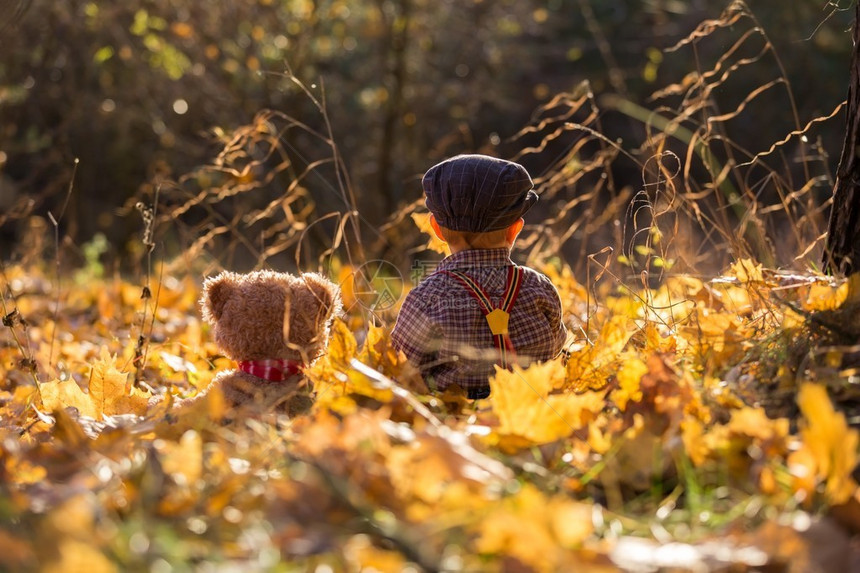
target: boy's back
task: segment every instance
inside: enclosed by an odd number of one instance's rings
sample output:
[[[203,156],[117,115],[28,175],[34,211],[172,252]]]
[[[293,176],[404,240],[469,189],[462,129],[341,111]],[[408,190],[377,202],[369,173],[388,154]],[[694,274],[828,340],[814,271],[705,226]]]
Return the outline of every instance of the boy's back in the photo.
[[[483,155],[459,155],[431,167],[421,180],[434,234],[448,244],[452,254],[441,262],[437,271],[414,288],[406,297],[392,335],[392,342],[420,369],[431,388],[442,390],[455,383],[466,389],[471,398],[489,396],[489,378],[494,372],[494,365],[510,366],[512,356],[523,365],[531,360],[547,360],[559,355],[566,337],[559,295],[547,277],[532,269],[514,266],[509,254],[524,224],[523,216],[538,199],[528,172],[520,164]]]
[[[488,395],[488,381],[499,358],[485,315],[476,299],[460,281],[445,271],[461,271],[480,286],[496,307],[506,292],[509,267],[513,265],[507,248],[461,250],[443,260],[436,271],[411,290],[403,304],[392,336],[394,345],[405,353],[412,363],[418,366],[430,386],[442,390],[454,383],[459,384],[474,398]],[[522,267],[522,284],[510,310],[509,335],[519,362],[548,360],[558,355],[566,336],[558,293],[547,277],[533,269]]]

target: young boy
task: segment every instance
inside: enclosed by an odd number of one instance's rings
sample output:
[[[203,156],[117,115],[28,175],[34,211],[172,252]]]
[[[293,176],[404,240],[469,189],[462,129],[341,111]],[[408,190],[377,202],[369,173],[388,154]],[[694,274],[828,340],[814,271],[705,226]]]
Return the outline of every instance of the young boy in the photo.
[[[514,363],[525,364],[532,360],[545,361],[559,355],[566,337],[559,294],[546,276],[530,268],[515,265],[510,259],[510,251],[524,223],[522,216],[538,199],[528,172],[519,164],[482,155],[460,155],[439,163],[428,170],[422,181],[433,229],[438,238],[448,244],[452,254],[444,259],[434,272],[412,289],[404,300],[392,334],[392,341],[421,371],[430,388],[440,390],[456,383],[473,399],[490,396],[489,378],[495,373],[494,365],[508,367]]]

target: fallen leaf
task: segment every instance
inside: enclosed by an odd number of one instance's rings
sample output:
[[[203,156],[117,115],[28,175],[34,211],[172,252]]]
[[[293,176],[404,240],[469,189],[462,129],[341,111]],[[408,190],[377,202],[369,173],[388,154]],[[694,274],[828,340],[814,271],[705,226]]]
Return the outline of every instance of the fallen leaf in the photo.
[[[618,407],[622,411],[626,410],[627,402],[631,400],[635,402],[641,401],[642,397],[642,391],[640,387],[640,380],[648,371],[647,365],[641,360],[634,355],[624,361],[617,375],[619,388],[611,393],[610,398]]]
[[[425,248],[435,251],[446,256],[450,254],[450,250],[446,242],[442,241],[435,235],[430,222],[430,212],[426,213],[412,213],[411,217],[414,223],[422,233],[428,235],[428,241]]]
[[[579,392],[590,389],[597,390],[604,388],[620,363],[620,356],[629,339],[636,331],[635,324],[628,316],[613,316],[604,323],[597,338],[599,343],[592,345],[586,345],[577,350],[573,350],[568,358],[566,366],[566,385],[575,392]]]
[[[737,261],[731,265],[729,275],[737,278],[742,283],[764,283],[763,268],[760,263],[756,263],[749,259],[744,258]]]
[[[502,446],[505,438],[520,438],[525,442],[507,444],[515,449],[526,444],[542,444],[566,437],[587,424],[604,406],[605,393],[589,391],[580,395],[555,391],[565,384],[565,370],[559,361],[549,361],[544,363],[531,365],[525,370],[515,365],[511,371],[497,368],[495,376],[490,379],[491,395],[489,400],[494,414],[499,418],[499,425],[493,432],[502,439]]]
[[[100,418],[101,414],[90,398],[78,385],[72,378],[64,380],[53,380],[41,385],[40,391],[42,406],[45,411],[51,412],[69,407],[76,408],[80,414],[95,418]]]
[[[844,415],[835,411],[824,386],[805,382],[801,387],[798,397],[798,405],[803,415],[803,426],[800,432],[804,445],[808,448],[814,459],[816,476],[825,481],[825,495],[832,504],[842,504],[853,496],[858,487],[851,474],[857,464],[858,432],[848,427]]]

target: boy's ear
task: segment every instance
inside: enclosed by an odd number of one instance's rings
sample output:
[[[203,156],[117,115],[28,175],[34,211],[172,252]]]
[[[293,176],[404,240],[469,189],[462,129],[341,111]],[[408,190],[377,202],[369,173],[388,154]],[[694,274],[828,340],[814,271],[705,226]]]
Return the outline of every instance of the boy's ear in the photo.
[[[203,318],[208,324],[213,324],[220,319],[225,305],[227,301],[231,296],[237,281],[237,276],[233,273],[225,271],[215,277],[210,277],[204,282],[201,300],[201,305]]]
[[[520,218],[509,226],[506,230],[505,237],[507,242],[513,244],[519,234],[522,230],[524,226],[524,218]]]
[[[429,218],[431,226],[437,238],[442,241],[447,243],[447,239],[445,238],[437,221],[434,215],[431,213]]]

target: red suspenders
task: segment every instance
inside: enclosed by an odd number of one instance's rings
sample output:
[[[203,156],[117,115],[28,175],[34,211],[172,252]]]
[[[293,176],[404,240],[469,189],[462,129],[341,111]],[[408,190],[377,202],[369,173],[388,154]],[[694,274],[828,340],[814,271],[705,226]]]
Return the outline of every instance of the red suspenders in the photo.
[[[516,356],[515,349],[509,335],[508,326],[510,311],[516,299],[522,283],[523,271],[521,267],[514,265],[509,267],[505,292],[498,307],[494,307],[488,295],[474,280],[464,273],[459,271],[441,271],[459,281],[478,302],[493,335],[494,343],[500,354],[500,365],[504,368],[508,369]]]

